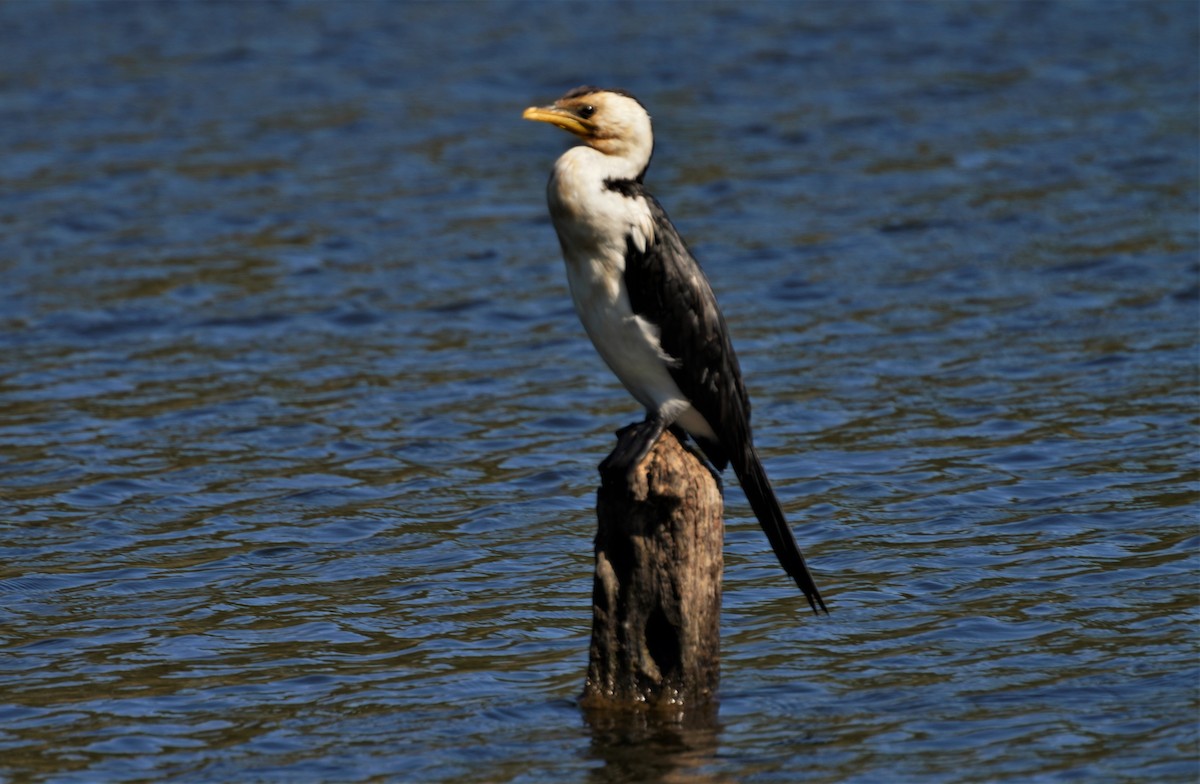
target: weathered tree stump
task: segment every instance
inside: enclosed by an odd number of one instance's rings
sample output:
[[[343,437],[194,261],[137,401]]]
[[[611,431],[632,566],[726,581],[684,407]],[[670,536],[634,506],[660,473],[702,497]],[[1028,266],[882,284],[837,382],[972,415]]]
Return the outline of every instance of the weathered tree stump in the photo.
[[[638,705],[665,706],[693,705],[714,699],[719,679],[719,630],[723,560],[723,504],[720,490],[710,470],[667,431],[630,477],[622,470],[603,472],[597,502],[598,526],[593,597],[593,623],[588,672],[582,700],[589,707]]]

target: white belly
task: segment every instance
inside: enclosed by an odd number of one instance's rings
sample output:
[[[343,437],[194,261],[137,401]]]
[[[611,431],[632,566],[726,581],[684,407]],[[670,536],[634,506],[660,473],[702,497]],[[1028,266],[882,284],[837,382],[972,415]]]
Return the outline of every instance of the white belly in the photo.
[[[670,423],[678,422],[689,433],[716,441],[712,428],[691,405],[671,376],[667,366],[676,361],[662,351],[656,327],[633,313],[623,281],[623,270],[613,268],[617,265],[595,258],[581,260],[568,258],[567,263],[568,281],[577,312],[583,325],[599,354],[632,396],[650,412],[658,412]]]

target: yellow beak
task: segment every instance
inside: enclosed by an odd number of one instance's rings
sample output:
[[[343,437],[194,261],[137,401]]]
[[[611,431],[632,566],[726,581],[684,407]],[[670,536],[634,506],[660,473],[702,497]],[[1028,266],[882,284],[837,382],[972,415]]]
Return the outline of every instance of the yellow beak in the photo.
[[[546,107],[529,107],[523,113],[522,118],[529,120],[549,123],[579,136],[590,136],[594,131],[594,126],[571,112],[552,106]]]

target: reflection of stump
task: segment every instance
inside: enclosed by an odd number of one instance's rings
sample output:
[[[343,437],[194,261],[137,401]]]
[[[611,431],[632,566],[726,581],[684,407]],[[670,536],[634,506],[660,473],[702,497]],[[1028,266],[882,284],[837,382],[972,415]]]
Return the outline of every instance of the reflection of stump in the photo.
[[[610,471],[603,475],[597,506],[599,526],[595,544],[596,561],[593,594],[593,627],[584,702],[593,705],[644,703],[657,705],[699,703],[715,697],[719,676],[719,621],[721,596],[723,527],[721,494],[710,471],[668,431],[628,480],[623,471]]]

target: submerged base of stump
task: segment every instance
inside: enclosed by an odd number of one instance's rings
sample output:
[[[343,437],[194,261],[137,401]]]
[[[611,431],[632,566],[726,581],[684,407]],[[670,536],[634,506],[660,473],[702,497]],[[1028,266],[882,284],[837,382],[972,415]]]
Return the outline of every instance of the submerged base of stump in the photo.
[[[719,679],[719,631],[723,558],[723,504],[720,489],[710,470],[668,430],[629,478],[624,471],[602,472],[597,507],[599,525],[595,543],[596,558],[593,594],[593,623],[588,672],[581,702],[587,707],[676,706],[706,703],[715,697]]]

